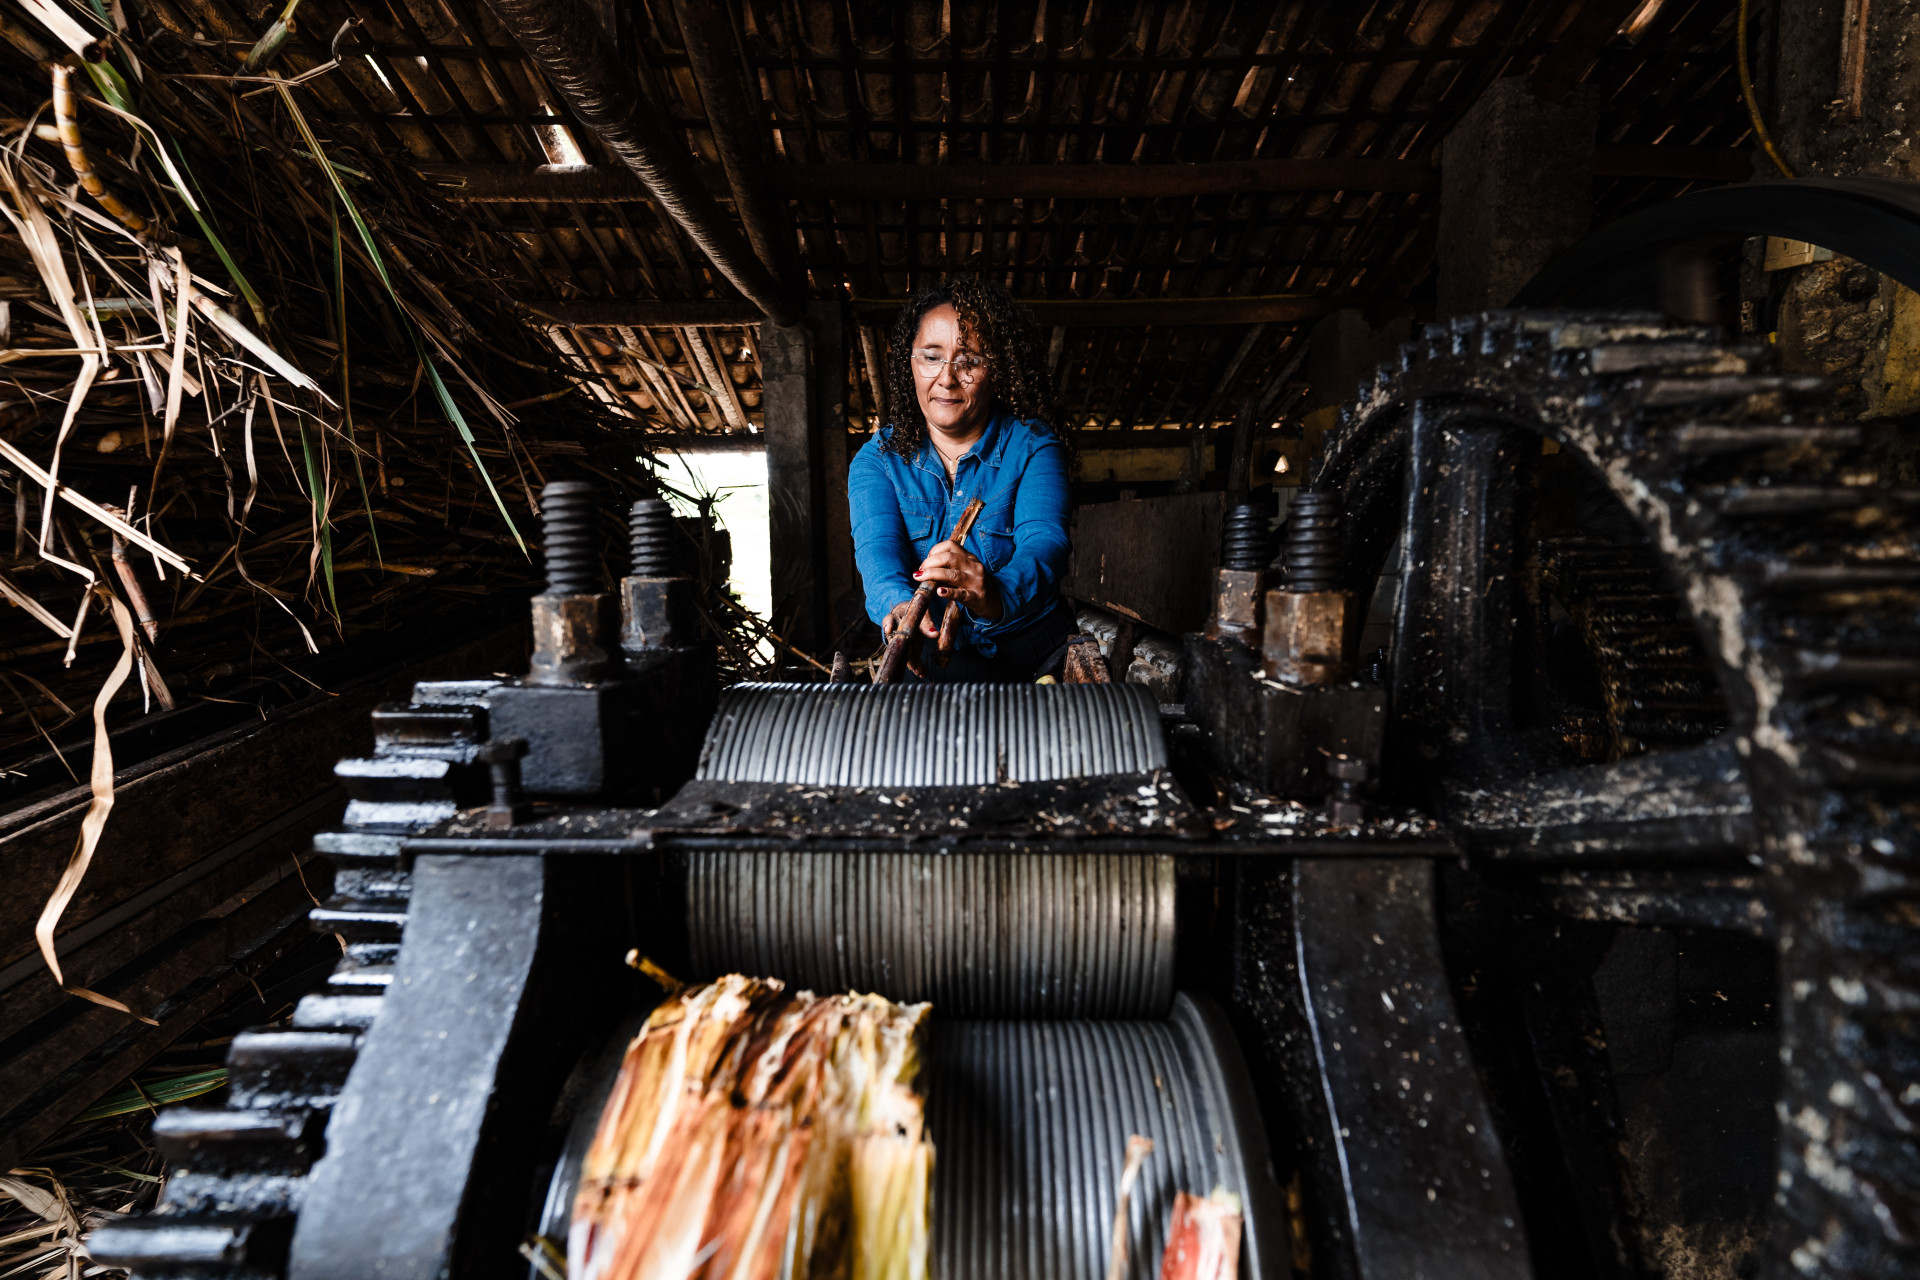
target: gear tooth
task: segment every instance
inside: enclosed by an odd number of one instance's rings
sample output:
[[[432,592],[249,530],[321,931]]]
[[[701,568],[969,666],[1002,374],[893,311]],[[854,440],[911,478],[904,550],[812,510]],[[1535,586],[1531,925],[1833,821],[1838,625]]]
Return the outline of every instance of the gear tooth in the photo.
[[[1401,372],[1409,371],[1418,362],[1421,356],[1420,346],[1414,342],[1405,342],[1398,345],[1395,366]]]

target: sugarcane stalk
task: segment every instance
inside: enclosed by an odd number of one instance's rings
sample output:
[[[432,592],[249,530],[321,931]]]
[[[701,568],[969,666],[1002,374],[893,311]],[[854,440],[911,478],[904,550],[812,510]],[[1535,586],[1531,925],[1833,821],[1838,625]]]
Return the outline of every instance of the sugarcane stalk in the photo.
[[[949,664],[957,642],[957,624],[959,612],[956,601],[951,599],[943,616],[939,630],[935,656],[936,663],[943,668]]]
[[[144,217],[124,204],[106,185],[92,167],[79,130],[76,108],[71,82],[74,68],[57,62],[52,69],[53,104],[57,130],[70,167],[81,186],[106,210],[137,235],[143,233],[149,225]]]
[[[907,659],[908,646],[916,641],[921,622],[935,597],[936,587],[929,581],[918,588],[911,599],[902,625],[889,640],[873,678],[875,684],[893,683]],[[947,540],[958,545],[968,536],[975,520],[983,508],[983,501],[977,498],[968,503]],[[946,647],[951,648],[951,640],[945,640]],[[953,610],[950,604],[948,614],[951,618]]]

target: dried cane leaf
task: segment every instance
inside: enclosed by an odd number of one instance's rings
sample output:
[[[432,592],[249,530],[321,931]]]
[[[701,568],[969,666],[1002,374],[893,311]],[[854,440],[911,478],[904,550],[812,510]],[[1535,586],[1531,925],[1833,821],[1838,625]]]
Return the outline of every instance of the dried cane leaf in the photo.
[[[108,593],[107,600],[122,640],[123,651],[94,702],[95,739],[90,781],[93,797],[82,820],[81,831],[67,866],[35,925],[35,935],[41,954],[57,982],[70,993],[119,1012],[134,1013],[126,1004],[85,988],[67,986],[54,944],[54,930],[89,868],[114,801],[114,773],[110,739],[106,725],[106,709],[131,672],[135,655],[132,617],[126,606]],[[136,1015],[143,1022],[158,1026],[152,1018]]]

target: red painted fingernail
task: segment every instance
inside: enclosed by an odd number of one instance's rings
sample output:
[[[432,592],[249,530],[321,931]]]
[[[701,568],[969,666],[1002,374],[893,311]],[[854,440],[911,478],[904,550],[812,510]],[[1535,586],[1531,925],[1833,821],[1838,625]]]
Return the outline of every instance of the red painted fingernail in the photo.
[[[916,579],[920,579],[923,575],[921,571],[916,570],[912,576]]]

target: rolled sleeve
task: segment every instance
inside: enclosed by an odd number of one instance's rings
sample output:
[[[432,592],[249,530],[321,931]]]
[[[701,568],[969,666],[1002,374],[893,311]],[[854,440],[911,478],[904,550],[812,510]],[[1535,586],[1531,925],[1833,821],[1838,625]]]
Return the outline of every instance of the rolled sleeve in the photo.
[[[895,606],[910,599],[915,588],[910,575],[921,560],[910,539],[896,491],[879,456],[879,436],[874,437],[858,451],[848,468],[848,489],[851,530],[869,618],[880,625]]]
[[[988,574],[1000,591],[1004,611],[998,620],[972,619],[973,632],[985,637],[1017,630],[1053,604],[1069,558],[1069,489],[1065,450],[1054,440],[1043,440],[1028,457],[1016,484],[1012,516],[1013,553],[1004,565]]]

